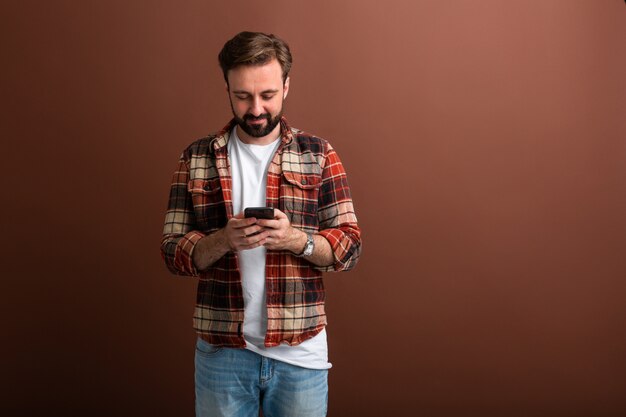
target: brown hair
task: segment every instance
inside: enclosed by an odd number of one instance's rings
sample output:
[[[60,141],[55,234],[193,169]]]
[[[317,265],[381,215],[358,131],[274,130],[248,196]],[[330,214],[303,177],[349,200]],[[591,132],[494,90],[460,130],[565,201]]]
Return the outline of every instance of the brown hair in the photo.
[[[248,32],[244,31],[239,33],[234,37],[225,43],[224,46],[218,56],[220,66],[222,69],[226,83],[228,84],[227,74],[229,70],[241,65],[263,65],[276,58],[282,68],[283,82],[285,82],[291,68],[292,61],[292,57],[287,43],[272,34],[266,34],[258,32]]]

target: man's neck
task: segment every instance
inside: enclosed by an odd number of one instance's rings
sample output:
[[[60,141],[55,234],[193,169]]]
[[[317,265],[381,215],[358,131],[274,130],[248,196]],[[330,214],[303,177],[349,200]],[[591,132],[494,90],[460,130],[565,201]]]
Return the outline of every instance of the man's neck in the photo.
[[[280,135],[281,124],[279,123],[268,135],[261,137],[255,137],[248,135],[238,124],[236,127],[236,132],[238,137],[242,142],[247,144],[262,145],[267,145],[275,141]]]

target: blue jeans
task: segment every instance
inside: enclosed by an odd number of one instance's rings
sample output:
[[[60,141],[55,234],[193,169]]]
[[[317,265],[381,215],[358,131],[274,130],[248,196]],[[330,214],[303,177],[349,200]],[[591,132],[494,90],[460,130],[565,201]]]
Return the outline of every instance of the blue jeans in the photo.
[[[316,370],[299,367],[259,355],[246,349],[237,349],[216,347],[198,338],[195,355],[195,377],[196,417],[258,417],[261,406],[264,417],[325,417],[327,410],[328,387],[327,380],[328,370]]]

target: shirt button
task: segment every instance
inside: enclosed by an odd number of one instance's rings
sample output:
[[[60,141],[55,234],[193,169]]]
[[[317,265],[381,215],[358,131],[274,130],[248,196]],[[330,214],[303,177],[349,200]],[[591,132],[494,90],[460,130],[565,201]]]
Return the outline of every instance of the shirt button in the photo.
[[[302,185],[306,185],[307,184],[307,180],[306,179],[302,179],[301,182]]]

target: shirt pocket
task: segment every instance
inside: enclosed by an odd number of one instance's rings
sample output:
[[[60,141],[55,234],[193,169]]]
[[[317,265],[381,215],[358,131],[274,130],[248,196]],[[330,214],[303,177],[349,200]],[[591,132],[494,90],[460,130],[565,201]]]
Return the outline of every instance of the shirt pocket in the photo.
[[[227,220],[224,200],[221,186],[219,178],[213,179],[196,179],[188,181],[188,191],[191,195],[196,221],[197,229],[204,232],[212,232],[225,226]]]
[[[319,224],[317,212],[319,192],[322,181],[321,175],[314,173],[302,173],[290,171],[283,171],[281,184],[280,203],[280,208],[289,217],[291,224],[298,228],[305,229],[312,232],[317,230]]]

